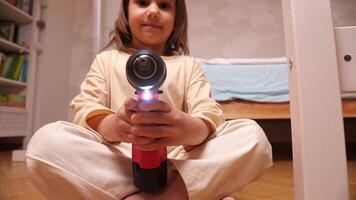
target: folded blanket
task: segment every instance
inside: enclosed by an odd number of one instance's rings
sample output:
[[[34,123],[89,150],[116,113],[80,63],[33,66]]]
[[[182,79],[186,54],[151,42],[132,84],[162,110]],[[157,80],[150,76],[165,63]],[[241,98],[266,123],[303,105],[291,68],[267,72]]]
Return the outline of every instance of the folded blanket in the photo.
[[[211,84],[213,98],[219,101],[228,100],[236,98],[253,101],[262,102],[285,102],[289,101],[288,88],[288,67],[286,58],[275,58],[271,59],[222,59],[200,60],[204,72]]]
[[[209,59],[211,60],[198,59],[201,63],[202,69],[211,84],[212,91],[212,95],[215,100],[222,101],[236,99],[240,99],[259,102],[267,102],[276,103],[289,101],[288,70],[287,58],[280,58],[254,59]],[[356,98],[356,93],[341,94],[341,97],[345,99],[352,99]]]

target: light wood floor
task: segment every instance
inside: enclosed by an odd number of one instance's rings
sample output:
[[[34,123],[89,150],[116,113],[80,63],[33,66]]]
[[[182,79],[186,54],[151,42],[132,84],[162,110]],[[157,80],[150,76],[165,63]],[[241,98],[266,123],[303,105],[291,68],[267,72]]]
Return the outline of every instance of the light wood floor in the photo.
[[[238,200],[289,200],[294,199],[293,180],[292,161],[275,161],[274,166],[269,170],[259,179],[248,185],[236,194]],[[44,200],[33,185],[30,180],[26,170],[25,162],[11,162],[11,152],[7,151],[0,151],[0,200]],[[348,162],[349,185],[350,195],[350,199],[356,200],[356,161]]]

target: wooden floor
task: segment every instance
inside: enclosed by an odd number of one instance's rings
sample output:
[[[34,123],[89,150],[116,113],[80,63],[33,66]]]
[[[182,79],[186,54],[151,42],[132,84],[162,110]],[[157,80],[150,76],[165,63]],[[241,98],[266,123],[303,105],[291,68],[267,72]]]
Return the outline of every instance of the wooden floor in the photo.
[[[275,161],[274,166],[269,170],[260,178],[247,186],[236,194],[237,200],[287,200],[294,199],[293,180],[292,161]],[[45,200],[38,192],[31,182],[27,173],[25,163],[23,162],[11,162],[11,152],[7,151],[0,151],[0,200]],[[356,161],[348,162],[349,185],[350,195],[350,199],[356,200]]]
[[[0,200],[44,200],[38,192],[32,183],[28,175],[26,170],[26,166],[24,162],[11,162],[11,151],[0,151]]]

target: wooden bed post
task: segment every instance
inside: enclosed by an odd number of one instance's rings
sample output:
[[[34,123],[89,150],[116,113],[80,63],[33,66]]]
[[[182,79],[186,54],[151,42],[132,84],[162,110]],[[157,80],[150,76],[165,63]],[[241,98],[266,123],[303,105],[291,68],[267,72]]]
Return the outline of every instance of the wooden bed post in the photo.
[[[343,123],[337,62],[335,42],[331,11],[330,1],[320,0],[283,0],[283,10],[287,52],[287,56],[293,59],[293,65],[290,69],[289,77],[290,86],[293,153],[294,182],[296,199],[314,200],[318,199],[329,200],[344,200],[349,199],[347,175],[347,167]]]

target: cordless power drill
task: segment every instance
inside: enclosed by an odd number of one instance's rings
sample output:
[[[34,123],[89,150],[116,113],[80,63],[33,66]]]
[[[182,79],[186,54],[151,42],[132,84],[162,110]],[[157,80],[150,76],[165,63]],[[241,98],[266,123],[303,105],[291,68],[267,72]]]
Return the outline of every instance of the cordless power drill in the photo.
[[[126,66],[126,74],[128,82],[136,89],[135,93],[139,102],[146,102],[157,101],[158,95],[162,93],[160,89],[166,78],[166,66],[159,54],[151,50],[144,49],[139,51],[129,57]],[[167,148],[165,147],[157,150],[149,151],[142,151],[137,149],[135,144],[132,144],[132,161],[134,183],[139,189],[147,191],[156,191],[167,184]]]

